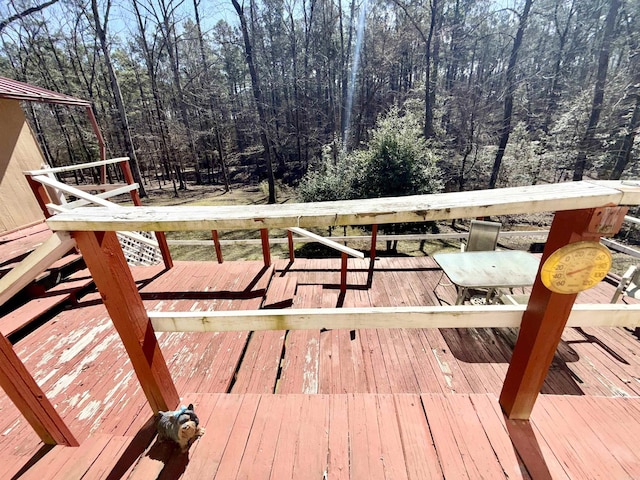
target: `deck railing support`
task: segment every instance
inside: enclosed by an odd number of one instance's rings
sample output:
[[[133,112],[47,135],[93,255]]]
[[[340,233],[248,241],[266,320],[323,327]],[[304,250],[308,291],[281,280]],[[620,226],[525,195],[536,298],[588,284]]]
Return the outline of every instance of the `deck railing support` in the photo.
[[[376,246],[377,240],[378,226],[379,225],[376,224],[372,225],[371,241],[370,254],[370,258],[372,262],[375,261],[376,253]]]
[[[160,231],[156,231],[155,236],[166,268],[170,270],[173,266],[173,261],[170,252],[165,233]],[[128,160],[121,163],[120,164],[123,175],[126,183],[130,185],[136,182],[135,181],[130,167],[129,160]],[[141,206],[142,203],[137,189],[130,191],[131,199],[135,206]]]
[[[539,269],[527,308],[523,316],[519,333],[500,397],[500,405],[510,419],[529,419],[532,409],[546,377],[577,294],[561,294],[552,292],[541,282]],[[587,240],[598,241],[602,235],[614,234],[619,230],[627,209],[623,207],[606,207],[600,208],[556,212],[540,264],[540,269],[547,258],[559,248],[570,243]]]
[[[119,243],[115,232],[74,232],[73,234],[87,266],[101,295],[103,302],[124,345],[142,388],[154,413],[173,409],[179,404],[179,397],[154,333],[153,328]]]
[[[295,254],[293,237],[293,233],[289,230],[287,230],[287,236],[289,255],[289,259],[292,263],[295,259]]]
[[[217,230],[212,230],[212,239],[214,243],[214,246],[216,254],[217,262],[220,264],[224,263],[223,262],[223,257],[218,232]]]
[[[348,257],[347,253],[343,252],[342,251],[341,258],[341,273],[340,292],[345,293],[347,289],[347,269]]]
[[[11,344],[4,335],[0,335],[0,385],[40,438],[45,444],[52,445],[58,444],[70,446],[79,446],[78,442],[46,396],[14,351]]]
[[[261,229],[260,232],[262,243],[262,247],[264,263],[265,266],[268,267],[271,265],[271,258],[270,253],[269,238],[268,229]]]

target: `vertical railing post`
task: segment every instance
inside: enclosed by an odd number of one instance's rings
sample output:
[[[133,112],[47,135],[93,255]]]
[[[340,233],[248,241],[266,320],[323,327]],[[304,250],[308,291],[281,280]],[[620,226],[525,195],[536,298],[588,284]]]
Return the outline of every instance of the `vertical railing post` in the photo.
[[[370,256],[371,261],[374,261],[376,256],[376,247],[377,241],[378,225],[376,224],[375,223],[372,227],[371,239]]]
[[[74,232],[73,234],[87,266],[100,293],[104,304],[123,343],[142,388],[154,413],[173,409],[179,404],[179,397],[138,290],[119,243],[115,232]]]
[[[29,175],[25,175],[27,181],[46,219],[47,218],[51,217],[47,204],[51,202],[51,200],[45,186],[41,183],[36,181]]]
[[[525,420],[529,419],[533,407],[546,377],[577,294],[562,294],[552,292],[542,283],[539,268],[526,311],[523,315],[518,337],[500,396],[500,403],[508,418]],[[545,261],[553,252],[567,244],[585,240],[598,241],[602,235],[616,233],[623,221],[626,208],[616,207],[601,208],[556,212],[540,263],[540,269]]]
[[[216,254],[217,261],[220,265],[221,264],[223,263],[223,259],[219,237],[218,232],[217,230],[212,230],[212,239],[214,243],[214,246]]]
[[[262,247],[264,263],[266,267],[270,267],[271,263],[270,249],[269,242],[269,238],[268,229],[261,229],[260,231],[262,243]]]
[[[288,245],[289,253],[289,259],[292,263],[295,259],[295,255],[293,237],[293,233],[289,230],[287,230]]]
[[[155,232],[156,238],[165,266],[165,268],[170,269],[173,267],[173,263],[165,233],[163,232]],[[136,182],[135,181],[130,168],[129,161],[127,160],[119,163],[126,183],[130,185]],[[132,190],[130,193],[131,199],[135,206],[140,206],[142,205],[140,197],[137,190]]]
[[[346,292],[347,286],[347,272],[348,256],[346,253],[342,252],[341,257],[341,275],[340,290],[342,293]]]

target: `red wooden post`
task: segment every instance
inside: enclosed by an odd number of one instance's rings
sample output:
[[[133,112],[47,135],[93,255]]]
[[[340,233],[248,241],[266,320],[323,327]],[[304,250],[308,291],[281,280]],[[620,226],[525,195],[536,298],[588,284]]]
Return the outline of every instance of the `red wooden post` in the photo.
[[[528,419],[552,361],[577,294],[561,294],[552,292],[545,287],[540,278],[539,269],[527,308],[523,316],[519,334],[500,397],[500,405],[510,419]],[[602,235],[617,233],[623,220],[626,208],[615,207],[609,208],[602,208],[557,212],[554,218],[540,264],[540,269],[548,257],[559,248],[567,244],[585,240],[598,241]]]
[[[287,230],[289,257],[289,258],[292,263],[295,259],[294,245],[293,238],[293,233],[289,230]]]
[[[157,242],[162,255],[165,266],[166,269],[170,269],[173,267],[173,263],[165,233],[163,232],[155,232]]]
[[[115,232],[73,232],[74,236],[114,325],[120,336],[148,401],[154,412],[174,409],[179,404],[179,397],[154,333],[154,331],[126,261]]]
[[[376,224],[372,225],[371,243],[370,254],[370,258],[372,261],[375,260],[376,254],[376,246],[377,240],[378,226],[379,225]]]
[[[156,238],[165,266],[165,268],[170,269],[173,267],[173,263],[166,237],[165,232],[155,232]],[[128,160],[120,163],[125,182],[130,185],[135,183]],[[132,190],[130,193],[131,198],[135,206],[141,206],[142,204],[140,197],[137,190]]]
[[[218,263],[221,264],[223,263],[223,259],[220,242],[219,237],[217,230],[212,230],[212,237],[214,244],[214,246]]]
[[[43,442],[50,445],[60,444],[70,446],[79,446],[78,442],[31,375],[14,351],[11,344],[4,336],[0,334],[0,385]]]
[[[341,257],[341,276],[340,291],[344,293],[345,291],[346,293],[347,285],[347,269],[348,257],[346,253],[342,252]]]
[[[128,160],[120,162],[121,169],[125,180],[127,184],[131,185],[135,183],[130,167]],[[140,197],[137,189],[129,192],[132,200],[135,206],[140,206],[142,205]]]
[[[93,110],[93,107],[90,105],[86,107],[86,112],[89,118],[94,132],[97,138],[100,152],[100,160],[106,160],[106,148],[105,143],[98,124]],[[106,179],[102,181],[105,183]],[[105,172],[105,178],[106,176],[106,170]]]
[[[45,186],[39,182],[33,180],[30,175],[26,175],[27,182],[32,190],[37,201],[44,214],[45,218],[52,217],[48,209],[47,204],[52,202],[51,200]]]
[[[264,261],[265,266],[269,267],[271,264],[270,249],[269,242],[268,229],[261,229],[260,231],[261,235],[263,255]]]

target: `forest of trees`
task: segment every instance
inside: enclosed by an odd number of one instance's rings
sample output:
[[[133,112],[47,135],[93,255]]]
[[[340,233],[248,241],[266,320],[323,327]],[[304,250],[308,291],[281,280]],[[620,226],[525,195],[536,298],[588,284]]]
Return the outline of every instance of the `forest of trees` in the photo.
[[[337,162],[341,152],[357,150],[368,143],[379,119],[394,109],[419,120],[419,134],[437,160],[445,189],[454,190],[522,185],[588,178],[615,179],[638,176],[638,131],[640,123],[640,0],[219,0],[215,3],[201,0],[9,0],[0,4],[0,75],[92,101],[111,156],[129,156],[137,161],[146,186],[173,188],[176,194],[191,183],[224,185],[268,181],[273,202],[277,181],[295,185],[328,154]],[[28,105],[28,113],[48,161],[53,165],[93,161],[99,153],[84,111],[46,105]]]

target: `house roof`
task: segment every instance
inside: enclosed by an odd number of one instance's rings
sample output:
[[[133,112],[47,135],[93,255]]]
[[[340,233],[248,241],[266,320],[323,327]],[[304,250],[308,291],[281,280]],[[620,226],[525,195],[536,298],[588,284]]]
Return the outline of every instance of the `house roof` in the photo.
[[[91,106],[91,102],[85,100],[72,97],[36,86],[28,84],[4,77],[0,77],[0,98],[40,102],[45,103],[54,103],[58,104],[84,106],[87,107]]]

